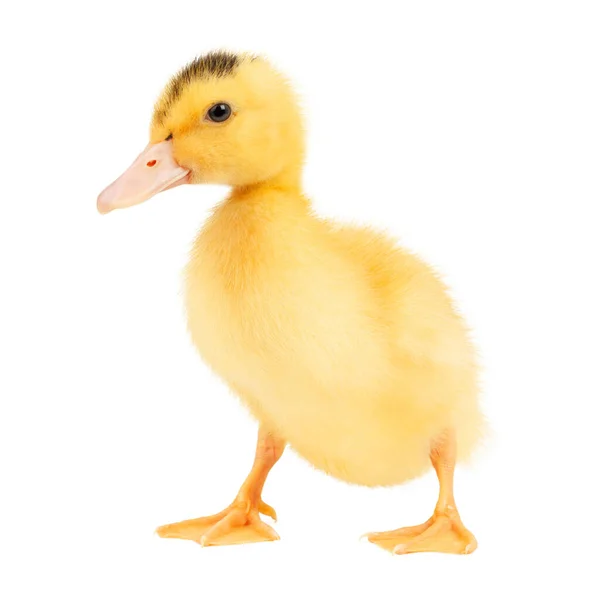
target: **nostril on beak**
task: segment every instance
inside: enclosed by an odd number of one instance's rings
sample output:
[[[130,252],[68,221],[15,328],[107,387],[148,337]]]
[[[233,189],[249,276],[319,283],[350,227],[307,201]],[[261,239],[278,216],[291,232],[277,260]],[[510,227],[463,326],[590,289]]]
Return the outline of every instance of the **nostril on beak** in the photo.
[[[156,165],[157,161],[155,160],[150,160],[152,161],[147,162],[146,166],[148,167],[152,167]]]

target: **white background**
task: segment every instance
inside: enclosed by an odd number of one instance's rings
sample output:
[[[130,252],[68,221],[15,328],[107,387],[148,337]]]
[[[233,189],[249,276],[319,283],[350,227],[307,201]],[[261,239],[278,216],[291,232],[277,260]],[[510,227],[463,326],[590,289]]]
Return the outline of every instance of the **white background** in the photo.
[[[598,227],[600,136],[600,22],[597,3],[572,1],[436,2],[160,2],[16,2],[2,9],[1,183],[0,440],[0,595],[4,598],[321,598],[354,597],[537,598],[550,593],[597,599],[599,338]],[[100,217],[94,208],[97,193],[127,166],[145,144],[153,102],[169,75],[199,53],[220,47],[264,53],[292,78],[304,101],[310,135],[305,187],[321,213],[384,226],[441,270],[474,331],[485,367],[483,403],[494,433],[472,464],[457,471],[457,499],[465,522],[478,537],[480,548],[471,556],[420,555],[393,557],[357,538],[364,532],[420,523],[431,514],[438,489],[433,474],[399,488],[370,490],[335,482],[287,451],[267,482],[264,498],[278,510],[280,543],[203,549],[193,543],[159,539],[152,533],[159,524],[216,512],[231,500],[252,462],[256,425],[196,356],[185,330],[179,279],[189,246],[210,209],[227,191],[222,188],[181,187],[141,206]]]

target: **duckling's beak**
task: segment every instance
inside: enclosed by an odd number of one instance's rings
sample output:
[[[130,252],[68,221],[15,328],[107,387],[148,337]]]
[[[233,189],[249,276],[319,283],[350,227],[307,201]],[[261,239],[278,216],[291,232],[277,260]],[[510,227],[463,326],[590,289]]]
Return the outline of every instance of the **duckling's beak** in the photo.
[[[149,144],[126,171],[100,194],[97,200],[97,207],[100,214],[105,214],[114,209],[128,207],[142,202],[163,191],[188,182],[189,170],[182,167],[176,163],[173,157],[173,149],[171,139],[155,144]]]

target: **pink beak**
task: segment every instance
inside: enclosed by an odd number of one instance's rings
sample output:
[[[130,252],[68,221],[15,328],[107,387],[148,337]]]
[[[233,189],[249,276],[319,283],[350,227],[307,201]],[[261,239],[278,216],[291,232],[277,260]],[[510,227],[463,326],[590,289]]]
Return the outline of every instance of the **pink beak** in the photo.
[[[115,209],[128,207],[142,202],[163,191],[188,182],[189,170],[178,165],[173,158],[172,141],[168,140],[155,144],[149,144],[126,171],[100,194],[97,200],[97,207],[100,214],[105,214]]]

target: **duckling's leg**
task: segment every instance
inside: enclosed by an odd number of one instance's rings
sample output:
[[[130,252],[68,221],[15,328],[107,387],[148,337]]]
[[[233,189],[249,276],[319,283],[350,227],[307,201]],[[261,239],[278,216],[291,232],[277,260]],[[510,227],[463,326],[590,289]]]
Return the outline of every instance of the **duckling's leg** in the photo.
[[[279,540],[279,536],[272,528],[261,520],[259,514],[264,514],[276,520],[276,514],[274,509],[262,501],[261,493],[269,471],[281,456],[285,447],[285,442],[276,436],[260,428],[253,467],[240,489],[234,501],[224,510],[217,514],[203,518],[193,519],[159,527],[156,532],[160,537],[193,540],[204,546],[238,544],[252,542]]]
[[[471,532],[463,525],[456,507],[453,490],[453,480],[456,457],[456,441],[453,432],[445,432],[443,436],[434,441],[431,448],[430,457],[438,478],[440,487],[439,497],[433,516],[423,524],[412,527],[407,527],[392,531],[367,534],[366,539],[395,554],[405,554],[419,552],[441,552],[459,554],[470,554],[477,548],[477,541]]]

